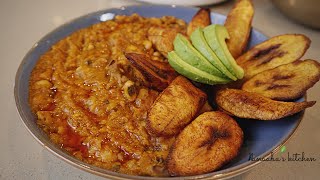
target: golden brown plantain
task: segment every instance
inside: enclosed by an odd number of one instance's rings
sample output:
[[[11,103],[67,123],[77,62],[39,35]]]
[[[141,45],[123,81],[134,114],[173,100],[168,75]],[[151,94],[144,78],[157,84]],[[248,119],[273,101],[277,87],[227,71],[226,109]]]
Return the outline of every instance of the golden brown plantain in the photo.
[[[204,105],[202,107],[198,114],[203,114],[201,113],[213,111],[213,109],[207,100]]]
[[[147,129],[150,134],[156,136],[172,136],[177,134],[187,125],[194,119],[203,106],[207,98],[206,94],[199,89],[193,86],[191,82],[182,76],[178,76],[157,98],[150,109],[147,116]]]
[[[201,8],[193,17],[192,19],[189,23],[187,27],[187,35],[189,38],[193,31],[200,27],[203,28],[211,24],[210,9],[205,8]]]
[[[232,55],[235,59],[239,57],[243,53],[247,46],[251,30],[251,25],[254,14],[254,8],[252,3],[251,0],[241,0],[237,2],[229,13],[227,17],[226,21],[224,25],[227,29],[230,37],[226,42],[229,50]]]
[[[144,79],[140,81],[146,86],[160,91],[164,89],[172,82],[175,77],[177,77],[177,74],[173,68],[166,62],[154,61],[149,58],[146,55],[142,54],[130,53],[126,53],[125,55],[126,57],[133,66],[134,67],[142,74],[143,78]]]
[[[272,100],[256,93],[248,92],[242,90],[232,89],[225,89],[217,92],[216,97],[216,102],[219,107],[225,111],[233,115],[241,118],[245,118],[263,120],[274,120],[289,116],[299,112],[305,109],[314,105],[316,101],[304,102],[283,102]]]
[[[227,115],[221,112],[215,111],[203,113],[199,116],[182,131],[177,137],[169,153],[167,160],[167,167],[170,175],[174,176],[189,175],[196,175],[214,171],[237,156],[243,141],[243,133],[237,122]]]
[[[236,60],[238,64],[244,69],[245,73],[244,80],[247,80],[257,74],[266,70],[274,68],[281,65],[290,63],[302,57],[310,45],[310,39],[303,35],[299,34],[288,34],[284,35],[276,36],[257,45],[238,58]]]
[[[275,100],[290,100],[298,98],[304,95],[308,89],[312,87],[315,83],[319,81],[320,75],[320,65],[317,61],[311,60],[307,60],[301,61],[299,60],[288,64],[282,65],[273,69],[262,72],[253,77],[243,84],[242,89],[249,92],[254,92]]]
[[[179,32],[173,29],[160,27],[151,27],[148,31],[148,38],[159,52],[164,56],[167,57],[168,52],[174,50],[173,43],[173,42],[175,38],[178,33]]]

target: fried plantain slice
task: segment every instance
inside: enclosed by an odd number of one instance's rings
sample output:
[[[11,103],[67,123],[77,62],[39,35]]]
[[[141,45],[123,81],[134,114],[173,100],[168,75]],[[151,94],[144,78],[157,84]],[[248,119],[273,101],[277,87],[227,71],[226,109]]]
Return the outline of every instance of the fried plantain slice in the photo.
[[[254,92],[275,100],[290,100],[298,98],[304,95],[308,89],[312,87],[315,83],[319,81],[320,77],[320,65],[317,61],[313,60],[307,60],[301,61],[299,60],[294,62],[276,67],[276,68],[262,72],[253,77],[243,84],[242,89],[249,92]]]
[[[276,36],[257,45],[238,58],[236,60],[238,64],[244,69],[245,73],[244,79],[247,80],[257,74],[266,70],[274,68],[281,65],[290,63],[298,59],[303,56],[306,51],[309,47],[311,42],[309,38],[301,34],[288,34],[284,35]]]
[[[213,109],[211,105],[210,105],[208,101],[206,101],[204,105],[202,107],[198,114],[203,114],[201,113],[213,111]]]
[[[227,29],[230,37],[226,42],[229,50],[232,55],[234,58],[238,58],[243,53],[247,46],[251,30],[251,25],[254,14],[254,8],[252,3],[251,0],[241,0],[237,2],[229,13],[226,20],[224,25]]]
[[[203,113],[199,116],[182,131],[177,137],[169,153],[167,160],[167,168],[170,175],[174,176],[203,174],[209,172],[219,169],[223,165],[236,157],[243,142],[243,132],[235,120],[234,120],[229,116],[221,112],[215,111]]]
[[[248,92],[242,90],[232,89],[225,89],[217,92],[216,97],[216,102],[219,107],[225,111],[233,115],[241,118],[245,118],[263,120],[274,120],[289,116],[299,112],[307,108],[312,106],[316,103],[315,101],[305,102],[284,102],[272,100],[256,93]]]
[[[177,77],[177,74],[173,68],[166,62],[154,61],[150,59],[147,55],[142,54],[130,53],[126,53],[125,55],[126,57],[133,66],[134,67],[142,74],[143,78],[143,80],[141,80],[141,83],[148,87],[155,89],[160,91],[164,89],[172,82],[175,77]]]
[[[189,38],[193,31],[200,27],[203,28],[211,24],[210,9],[205,8],[201,8],[193,17],[189,24],[188,23],[187,30],[187,35]]]
[[[207,98],[207,95],[199,89],[192,85],[193,84],[183,76],[178,76],[157,98],[150,109],[147,116],[147,129],[150,134],[156,136],[172,136],[177,134],[187,125],[192,121],[199,112],[203,106]]]
[[[157,50],[164,56],[167,57],[168,52],[174,50],[173,42],[175,38],[178,33],[179,32],[173,29],[161,27],[151,27],[148,31],[148,38],[152,43]]]

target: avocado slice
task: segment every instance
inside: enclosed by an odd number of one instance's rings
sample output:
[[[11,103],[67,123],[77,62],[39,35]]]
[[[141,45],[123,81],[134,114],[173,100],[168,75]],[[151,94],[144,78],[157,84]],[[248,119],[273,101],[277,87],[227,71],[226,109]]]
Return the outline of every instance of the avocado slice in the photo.
[[[220,77],[227,77],[214,66],[204,57],[203,57],[201,53],[196,50],[189,41],[188,39],[181,34],[177,34],[173,43],[174,45],[174,49],[178,56],[184,61],[194,67],[201,70],[213,75]]]
[[[235,81],[237,78],[231,73],[228,70],[220,60],[214,52],[207,43],[203,34],[203,30],[202,28],[198,28],[191,34],[190,38],[194,47],[214,66],[218,69],[229,78]]]
[[[230,79],[223,78],[213,75],[212,75],[193,66],[183,61],[178,55],[175,51],[172,51],[168,53],[168,61],[171,66],[179,73],[194,81],[206,84],[214,85],[215,84],[225,84],[231,81]]]
[[[244,70],[238,65],[233,57],[230,53],[227,47],[225,40],[229,38],[229,35],[226,28],[224,26],[216,24],[213,24],[203,29],[204,36],[207,42],[210,47],[215,53],[228,70],[239,79],[242,79],[244,75]]]

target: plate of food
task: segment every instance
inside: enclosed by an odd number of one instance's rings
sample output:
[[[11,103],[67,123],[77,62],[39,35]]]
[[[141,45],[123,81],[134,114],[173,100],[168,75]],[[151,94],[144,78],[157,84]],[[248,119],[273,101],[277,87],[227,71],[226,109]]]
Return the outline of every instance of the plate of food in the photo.
[[[23,122],[29,131],[41,145],[60,158],[79,168],[105,177],[119,179],[175,179],[222,178],[235,176],[246,171],[274,153],[289,139],[300,123],[303,115],[303,110],[314,105],[315,101],[307,101],[304,95],[320,78],[320,66],[316,60],[300,60],[310,45],[310,39],[303,34],[287,34],[269,38],[250,26],[255,11],[250,1],[243,0],[236,3],[227,17],[204,9],[174,6],[156,5],[130,6],[117,9],[109,9],[85,15],[59,27],[38,41],[25,56],[17,72],[14,91],[17,108]]]

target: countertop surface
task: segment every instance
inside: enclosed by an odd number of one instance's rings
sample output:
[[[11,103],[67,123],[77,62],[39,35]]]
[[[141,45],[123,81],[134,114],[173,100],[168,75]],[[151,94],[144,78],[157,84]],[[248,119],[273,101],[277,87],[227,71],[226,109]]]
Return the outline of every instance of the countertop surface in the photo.
[[[15,74],[18,67],[24,56],[31,47],[43,36],[58,26],[68,21],[85,14],[99,10],[126,5],[137,4],[144,4],[140,2],[125,0],[70,0],[66,1],[58,0],[55,1],[33,0],[26,1],[22,0],[1,0],[0,5],[0,20],[1,24],[0,43],[1,64],[0,78],[1,86],[0,90],[1,94],[0,107],[1,114],[0,127],[0,179],[67,179],[71,180],[76,179],[104,179],[104,178],[88,173],[74,167],[53,155],[42,147],[29,133],[23,124],[16,109],[13,92]],[[305,156],[317,158],[315,162],[291,162],[287,161],[283,162],[263,162],[249,171],[233,179],[316,179],[320,174],[320,108],[320,83],[319,83],[308,91],[308,99],[319,101],[315,106],[307,110],[300,126],[296,132],[286,144],[286,152],[295,153],[304,153]],[[298,24],[290,20],[279,12],[269,0],[254,0],[255,10],[255,15],[253,23],[254,27],[270,37],[277,35],[289,33],[299,33],[307,35],[312,41],[311,46],[303,58],[320,60],[320,30],[313,30]],[[212,11],[226,15],[232,6],[233,1],[229,1],[218,5],[209,6]],[[279,153],[274,156],[283,156],[284,154]]]

